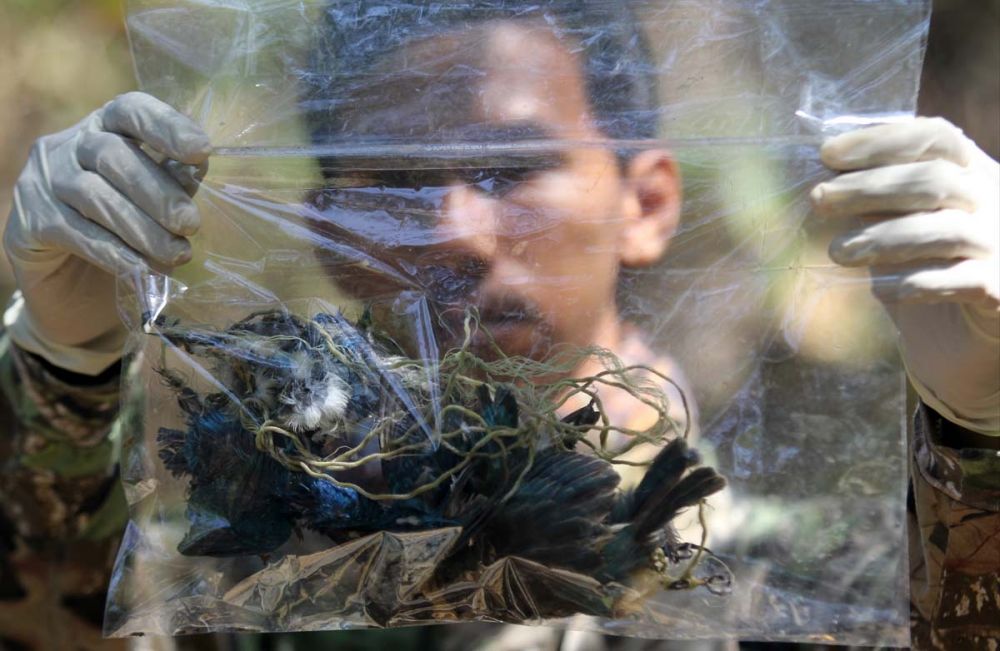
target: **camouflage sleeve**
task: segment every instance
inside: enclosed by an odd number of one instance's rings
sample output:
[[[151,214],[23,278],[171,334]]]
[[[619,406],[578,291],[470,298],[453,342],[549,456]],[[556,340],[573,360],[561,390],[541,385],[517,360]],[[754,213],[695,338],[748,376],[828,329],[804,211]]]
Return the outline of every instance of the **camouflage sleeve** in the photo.
[[[913,649],[1000,649],[1000,450],[947,446],[961,438],[953,425],[926,406],[921,406],[916,413],[912,455],[910,512],[909,516]]]
[[[125,502],[117,473],[116,423],[119,379],[117,369],[84,382],[15,347],[0,328],[0,422],[5,430],[0,433],[0,648],[37,649],[98,649],[123,648],[119,643],[100,640],[104,596],[115,547],[126,517]]]

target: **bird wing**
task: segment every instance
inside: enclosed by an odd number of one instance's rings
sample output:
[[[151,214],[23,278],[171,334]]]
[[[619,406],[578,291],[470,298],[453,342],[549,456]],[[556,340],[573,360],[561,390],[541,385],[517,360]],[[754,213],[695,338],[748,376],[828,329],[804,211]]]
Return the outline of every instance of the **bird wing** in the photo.
[[[514,494],[508,500],[499,503],[484,523],[481,537],[495,552],[496,558],[515,556],[574,570],[586,572],[599,566],[601,561],[598,550],[608,531],[604,522],[610,510],[619,476],[607,462],[592,456],[549,448],[539,453]]]

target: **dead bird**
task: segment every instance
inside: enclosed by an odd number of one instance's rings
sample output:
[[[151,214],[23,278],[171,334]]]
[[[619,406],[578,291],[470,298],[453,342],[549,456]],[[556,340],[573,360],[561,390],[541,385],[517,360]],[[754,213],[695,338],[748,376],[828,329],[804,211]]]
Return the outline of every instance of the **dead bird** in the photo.
[[[346,436],[353,427],[378,412],[393,393],[377,360],[358,351],[360,336],[345,322],[330,317],[308,321],[280,310],[257,313],[222,331],[184,326],[161,318],[154,332],[203,363],[218,391],[203,396],[190,387],[177,372],[159,369],[167,385],[175,392],[187,429],[161,428],[158,435],[159,455],[169,473],[189,479],[187,511],[189,529],[178,548],[184,555],[227,556],[270,553],[283,544],[298,526],[329,529],[335,526],[355,530],[377,530],[397,518],[386,505],[364,497],[359,492],[290,469],[258,446],[253,430],[269,423],[301,436],[296,440],[278,437],[273,442],[275,453],[293,454],[302,442],[319,457],[328,437]]]
[[[351,489],[342,488],[300,472],[294,472],[257,447],[244,422],[224,394],[218,393],[202,398],[167,373],[168,382],[181,393],[177,401],[186,417],[186,429],[161,428],[158,434],[159,456],[167,470],[177,477],[189,479],[186,512],[188,530],[177,549],[184,555],[225,557],[268,554],[284,544],[298,527],[318,517],[317,512],[336,513],[338,519],[352,529],[378,528],[382,525],[384,507]]]
[[[485,567],[503,557],[512,556],[591,576],[602,582],[626,582],[635,570],[651,569],[656,551],[679,546],[679,538],[670,524],[678,514],[724,488],[726,480],[712,468],[700,466],[700,456],[681,439],[673,439],[658,453],[635,490],[619,491],[620,477],[608,461],[563,445],[551,445],[532,455],[522,449],[504,457],[502,467],[487,459],[469,467],[452,488],[442,512],[463,522],[463,532],[455,552],[438,570],[439,579],[450,580],[477,567]],[[493,399],[481,391],[482,414],[508,426],[516,425],[517,407],[512,394],[500,388]],[[598,422],[593,404],[566,417],[563,421],[592,424]]]
[[[293,432],[332,430],[363,418],[374,410],[385,393],[379,387],[382,378],[378,368],[372,368],[355,348],[360,338],[351,329],[343,333],[325,326],[329,321],[306,320],[281,310],[272,310],[254,314],[222,331],[184,326],[160,318],[155,332],[170,343],[197,358],[205,367],[213,381],[247,417],[259,423],[271,421]],[[338,321],[336,325],[346,325],[346,321]]]

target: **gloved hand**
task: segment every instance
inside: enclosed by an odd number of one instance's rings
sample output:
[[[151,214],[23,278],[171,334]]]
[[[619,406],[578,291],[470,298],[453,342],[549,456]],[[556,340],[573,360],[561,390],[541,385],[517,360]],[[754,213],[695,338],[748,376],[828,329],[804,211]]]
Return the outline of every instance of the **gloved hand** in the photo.
[[[910,379],[923,401],[947,419],[980,434],[1000,436],[1000,196],[1000,167],[959,130],[944,119],[918,118],[910,121],[872,127],[837,136],[823,144],[820,157],[826,166],[845,173],[814,188],[812,196],[818,214],[833,219],[854,220],[856,229],[836,238],[830,246],[830,258],[844,266],[870,266],[874,293],[882,300],[899,329],[902,354]]]
[[[164,272],[191,259],[191,248],[187,239],[199,228],[200,216],[191,198],[205,170],[211,147],[206,134],[192,121],[150,95],[131,93],[118,97],[73,127],[38,140],[15,188],[13,209],[4,235],[4,245],[21,292],[3,317],[11,338],[19,347],[40,355],[58,367],[83,374],[96,375],[120,358],[126,334],[116,308],[116,275],[152,268]]]

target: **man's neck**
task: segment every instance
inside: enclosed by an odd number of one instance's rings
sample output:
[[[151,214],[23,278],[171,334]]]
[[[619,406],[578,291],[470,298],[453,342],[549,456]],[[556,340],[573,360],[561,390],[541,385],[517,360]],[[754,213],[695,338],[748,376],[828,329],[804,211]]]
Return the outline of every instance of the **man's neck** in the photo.
[[[624,332],[624,327],[617,314],[616,310],[611,309],[599,318],[597,327],[591,339],[591,345],[601,347],[617,355],[621,349]],[[574,370],[573,375],[577,377],[587,377],[595,375],[606,369],[601,361],[589,355],[578,368]]]

